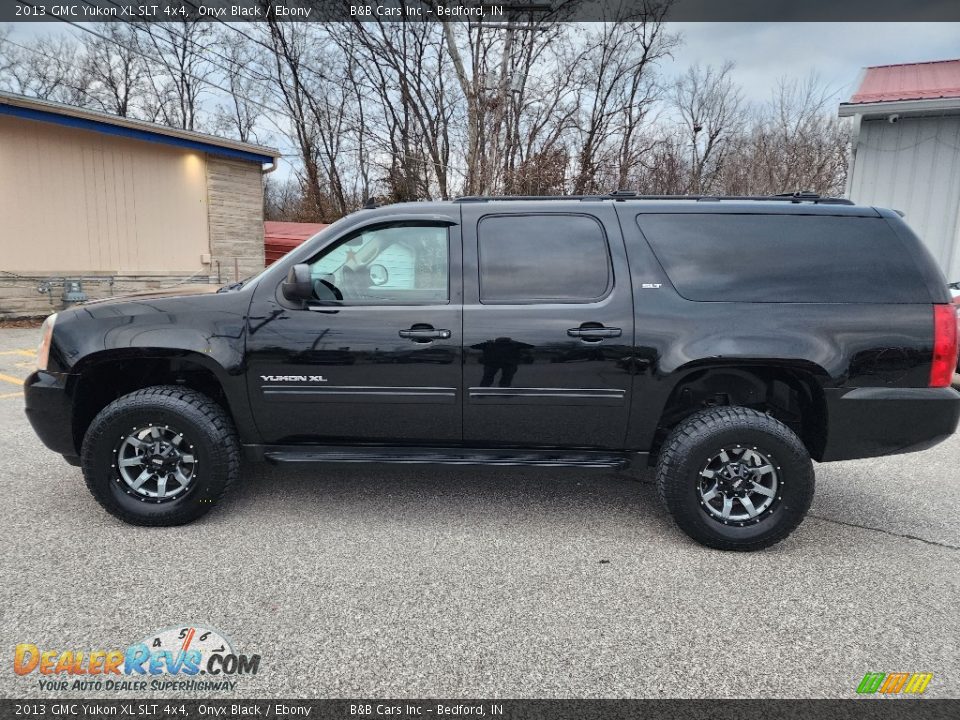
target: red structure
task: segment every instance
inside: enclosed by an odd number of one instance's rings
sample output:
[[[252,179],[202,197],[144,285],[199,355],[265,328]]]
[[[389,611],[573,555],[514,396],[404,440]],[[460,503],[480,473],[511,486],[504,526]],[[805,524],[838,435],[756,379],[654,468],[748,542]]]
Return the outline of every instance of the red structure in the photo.
[[[327,227],[327,224],[271,221],[264,221],[265,266],[268,266],[291,250],[323,229]]]
[[[944,98],[960,97],[960,59],[950,60],[867,67],[858,90],[849,102],[854,104]]]

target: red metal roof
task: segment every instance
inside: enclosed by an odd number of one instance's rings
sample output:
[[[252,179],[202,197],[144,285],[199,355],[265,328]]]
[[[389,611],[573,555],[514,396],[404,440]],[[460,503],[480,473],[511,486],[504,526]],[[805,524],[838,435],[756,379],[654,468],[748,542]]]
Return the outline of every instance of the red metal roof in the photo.
[[[264,228],[265,237],[270,238],[297,239],[302,241],[312,236],[321,230],[327,227],[327,224],[317,223],[283,222],[279,221],[264,221]]]
[[[868,67],[865,72],[860,87],[850,100],[853,104],[960,97],[960,59],[939,61]]]
[[[326,227],[326,224],[316,223],[307,223],[272,221],[264,221],[265,264],[270,265],[291,250]]]

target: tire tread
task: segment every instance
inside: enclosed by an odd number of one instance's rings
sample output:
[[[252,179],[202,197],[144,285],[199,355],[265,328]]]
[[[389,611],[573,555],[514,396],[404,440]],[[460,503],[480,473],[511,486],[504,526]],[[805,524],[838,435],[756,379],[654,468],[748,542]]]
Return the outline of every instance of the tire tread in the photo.
[[[815,485],[812,464],[807,450],[793,431],[771,416],[753,409],[737,406],[723,406],[703,410],[691,415],[672,430],[661,449],[657,466],[656,485],[661,501],[684,532],[700,543],[720,550],[754,551],[771,546],[782,541],[798,527],[812,502]],[[745,428],[770,434],[791,450],[795,462],[808,468],[807,477],[791,478],[800,484],[800,493],[787,513],[788,518],[777,526],[777,530],[752,541],[738,541],[726,539],[706,531],[681,500],[681,495],[688,490],[679,468],[693,447],[719,431],[740,430]]]
[[[111,514],[130,524],[155,527],[181,525],[191,522],[207,512],[205,508],[198,513],[196,505],[187,504],[175,511],[162,516],[148,517],[126,511],[105,497],[96,481],[97,473],[103,470],[95,467],[93,450],[107,430],[108,421],[117,413],[141,410],[148,411],[156,408],[158,404],[165,405],[167,410],[177,411],[175,405],[179,402],[185,403],[199,413],[220,440],[220,449],[223,454],[225,480],[210,498],[210,507],[218,503],[237,481],[240,471],[240,451],[239,442],[231,419],[221,406],[205,394],[193,389],[174,385],[160,385],[141,389],[118,398],[106,406],[94,419],[83,441],[81,465],[85,482],[92,495]]]

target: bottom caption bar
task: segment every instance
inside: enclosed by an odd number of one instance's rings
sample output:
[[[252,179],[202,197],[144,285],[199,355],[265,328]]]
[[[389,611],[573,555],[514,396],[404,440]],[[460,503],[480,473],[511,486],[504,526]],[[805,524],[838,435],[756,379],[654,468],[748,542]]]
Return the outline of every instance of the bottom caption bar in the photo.
[[[214,701],[148,700],[0,700],[0,718],[31,718],[35,720],[62,718],[134,718],[144,720],[175,718],[180,720],[209,719],[238,720],[252,718],[310,718],[314,720],[362,720],[373,719],[406,720],[478,718],[510,719],[581,720],[620,718],[711,720],[765,720],[778,717],[801,718],[832,718],[858,720],[895,720],[917,718],[955,719],[960,717],[960,699],[937,700],[917,699],[876,699],[861,698],[849,700],[472,700],[218,700]]]

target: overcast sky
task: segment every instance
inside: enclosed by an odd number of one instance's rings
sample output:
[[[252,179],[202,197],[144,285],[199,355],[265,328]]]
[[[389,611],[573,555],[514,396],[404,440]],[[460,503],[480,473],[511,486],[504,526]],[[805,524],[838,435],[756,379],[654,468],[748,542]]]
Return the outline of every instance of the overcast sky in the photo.
[[[848,100],[854,91],[863,66],[960,58],[960,23],[672,23],[669,29],[682,34],[683,43],[674,53],[673,60],[665,60],[661,68],[666,79],[683,72],[694,63],[718,65],[728,60],[735,62],[734,79],[743,89],[744,97],[751,102],[763,102],[769,98],[781,77],[804,79],[814,71],[831,91],[837,103]],[[82,33],[61,23],[17,23],[11,39],[25,38],[53,32]],[[284,142],[278,138],[270,138],[287,152]],[[279,176],[286,176],[286,163],[282,163]]]
[[[767,99],[781,76],[805,78],[815,70],[827,85],[836,92],[838,101],[849,99],[863,66],[960,58],[960,23],[671,23],[671,30],[682,34],[684,42],[674,54],[674,61],[666,61],[662,68],[666,76],[682,72],[693,63],[717,65],[728,59],[736,63],[735,78],[742,86],[747,99],[758,102]],[[79,32],[60,23],[15,23],[14,38],[68,30]]]
[[[717,64],[729,59],[736,64],[734,79],[742,85],[745,96],[752,101],[766,101],[781,76],[804,78],[813,70],[836,93],[837,101],[847,100],[854,91],[862,68],[866,66],[960,58],[960,23],[674,23],[671,27],[683,35],[684,43],[674,54],[675,62],[664,64],[664,72],[679,73],[693,63]]]

